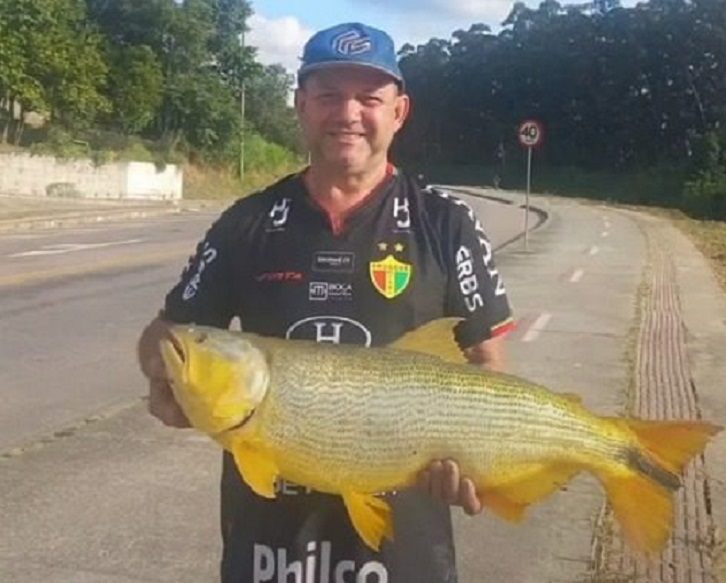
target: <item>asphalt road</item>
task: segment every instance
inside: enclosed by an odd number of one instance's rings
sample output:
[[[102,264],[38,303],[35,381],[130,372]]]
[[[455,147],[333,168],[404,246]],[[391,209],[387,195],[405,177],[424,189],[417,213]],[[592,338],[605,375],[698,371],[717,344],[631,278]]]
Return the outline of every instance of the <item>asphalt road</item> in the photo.
[[[143,326],[159,308],[164,292],[173,282],[211,217],[195,216],[189,219],[168,218],[134,224],[107,225],[102,228],[80,228],[0,237],[0,320],[2,328],[0,350],[3,365],[0,369],[0,451],[16,447],[65,428],[84,418],[139,397],[142,391],[142,383],[134,368],[134,341]]]

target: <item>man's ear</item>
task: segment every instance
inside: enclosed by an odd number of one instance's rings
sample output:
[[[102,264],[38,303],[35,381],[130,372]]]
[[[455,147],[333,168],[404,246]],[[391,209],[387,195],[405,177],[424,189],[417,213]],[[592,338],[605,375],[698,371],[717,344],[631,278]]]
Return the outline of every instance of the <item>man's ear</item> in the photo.
[[[395,114],[397,125],[396,130],[400,129],[403,125],[408,117],[410,110],[410,97],[406,94],[401,94],[396,97]]]

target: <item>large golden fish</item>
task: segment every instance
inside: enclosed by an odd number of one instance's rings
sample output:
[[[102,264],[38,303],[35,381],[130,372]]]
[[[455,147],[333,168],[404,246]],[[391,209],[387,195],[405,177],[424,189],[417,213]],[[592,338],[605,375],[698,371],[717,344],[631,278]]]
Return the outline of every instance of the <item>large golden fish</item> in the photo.
[[[703,451],[710,438],[722,428],[703,421],[653,421],[599,417],[588,411],[576,398],[559,394],[515,376],[488,372],[464,363],[451,335],[452,320],[437,320],[405,336],[391,347],[374,348],[277,339],[193,325],[172,326],[171,337],[161,347],[176,399],[195,428],[209,435],[232,453],[242,477],[259,496],[274,498],[276,479],[286,479],[315,490],[341,495],[356,531],[371,548],[378,550],[383,537],[393,538],[392,509],[377,494],[409,487],[432,460],[449,458],[458,461],[462,474],[472,479],[485,506],[506,519],[520,521],[526,507],[555,492],[582,470],[590,472],[601,482],[626,540],[638,550],[657,553],[666,545],[673,525],[673,492],[681,486],[679,476],[689,460]]]

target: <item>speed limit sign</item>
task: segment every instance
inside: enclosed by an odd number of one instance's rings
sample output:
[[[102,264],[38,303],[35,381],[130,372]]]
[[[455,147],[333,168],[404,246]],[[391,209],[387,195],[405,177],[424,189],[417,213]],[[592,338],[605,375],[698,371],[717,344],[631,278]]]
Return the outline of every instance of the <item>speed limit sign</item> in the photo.
[[[541,122],[534,120],[525,120],[520,126],[518,130],[518,138],[521,145],[528,148],[532,148],[536,147],[542,143],[544,131]]]
[[[527,178],[526,201],[524,207],[524,237],[525,249],[528,249],[529,217],[529,202],[531,186],[532,160],[532,155],[533,149],[541,145],[544,135],[543,125],[537,120],[530,119],[521,123],[518,129],[518,139],[521,145],[527,149]]]

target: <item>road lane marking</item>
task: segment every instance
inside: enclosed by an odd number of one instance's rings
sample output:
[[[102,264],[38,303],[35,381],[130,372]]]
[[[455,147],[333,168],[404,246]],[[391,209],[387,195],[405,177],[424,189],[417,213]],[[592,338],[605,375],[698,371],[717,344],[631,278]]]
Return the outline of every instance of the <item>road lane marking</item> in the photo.
[[[575,283],[579,282],[582,278],[584,274],[584,270],[582,269],[578,269],[573,272],[573,273],[569,280],[571,283]]]
[[[599,251],[599,247],[597,246],[593,246],[589,249],[588,254],[592,256],[596,255]]]
[[[604,238],[609,236],[609,231],[606,230],[601,233],[601,237],[603,237]]]
[[[40,256],[55,255],[88,250],[135,244],[143,242],[145,239],[138,238],[119,241],[114,241],[99,243],[65,243],[46,245],[38,249],[29,251],[16,253],[8,255],[7,257],[14,258]]]
[[[546,312],[541,314],[540,314],[530,327],[522,338],[522,342],[532,342],[536,340],[552,318],[552,314]]]
[[[147,266],[182,258],[189,258],[188,249],[183,251],[179,249],[177,250],[154,253],[131,257],[127,257],[84,265],[63,267],[59,268],[22,273],[5,276],[0,276],[0,288],[19,286],[57,278],[87,275],[118,269]],[[179,265],[180,270],[184,265]]]

